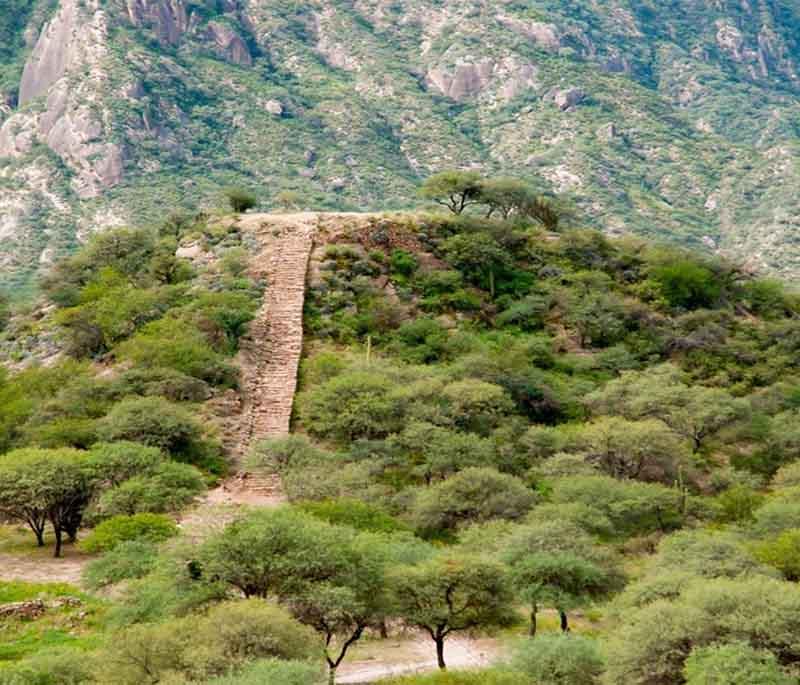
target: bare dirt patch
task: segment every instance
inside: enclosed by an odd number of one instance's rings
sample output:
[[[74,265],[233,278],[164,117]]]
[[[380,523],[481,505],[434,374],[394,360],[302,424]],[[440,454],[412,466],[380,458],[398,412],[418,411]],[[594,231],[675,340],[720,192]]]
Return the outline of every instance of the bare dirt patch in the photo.
[[[51,556],[37,555],[21,555],[0,553],[0,580],[7,581],[22,581],[34,583],[66,583],[80,585],[82,571],[91,557],[71,549],[67,548],[62,558],[55,559]]]
[[[346,660],[338,670],[337,681],[340,685],[353,685],[371,683],[395,676],[436,671],[437,665],[434,644],[429,638],[420,634],[411,634],[406,637],[367,641],[354,650],[352,659]],[[498,640],[491,638],[478,638],[458,637],[447,640],[445,651],[445,657],[448,667],[452,669],[476,669],[485,667],[500,659],[503,654],[503,648]]]

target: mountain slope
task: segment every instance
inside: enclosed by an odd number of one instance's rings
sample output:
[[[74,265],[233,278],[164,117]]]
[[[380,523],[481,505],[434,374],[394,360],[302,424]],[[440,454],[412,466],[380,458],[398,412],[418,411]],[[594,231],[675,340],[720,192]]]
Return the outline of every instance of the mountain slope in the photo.
[[[265,206],[283,189],[301,192],[306,206],[325,208],[396,208],[414,204],[414,188],[423,176],[446,167],[463,166],[536,178],[543,188],[574,199],[591,223],[613,232],[630,231],[723,251],[758,266],[792,275],[800,268],[796,230],[800,111],[798,78],[800,2],[674,0],[669,2],[562,0],[501,0],[36,0],[0,21],[5,47],[0,48],[0,287],[23,288],[40,264],[70,249],[92,229],[158,215],[164,206],[201,206],[217,202],[220,185],[238,183],[258,189]]]

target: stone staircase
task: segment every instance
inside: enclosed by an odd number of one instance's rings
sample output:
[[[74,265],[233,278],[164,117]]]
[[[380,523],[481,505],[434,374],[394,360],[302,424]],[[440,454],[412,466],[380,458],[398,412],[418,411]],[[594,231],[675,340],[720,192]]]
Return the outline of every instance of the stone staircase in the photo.
[[[267,282],[267,291],[264,302],[242,344],[242,377],[243,406],[240,430],[240,445],[245,451],[255,442],[268,438],[288,435],[303,341],[303,312],[308,264],[317,225],[316,214],[293,224],[276,223],[266,237],[266,263],[258,266]]]
[[[303,341],[303,313],[308,265],[319,220],[315,213],[261,218],[259,225],[245,225],[243,229],[255,235],[262,249],[261,253],[251,257],[253,275],[266,280],[267,288],[263,303],[240,346],[239,366],[242,370],[241,387],[241,410],[237,420],[226,421],[228,437],[224,438],[236,475],[225,484],[229,492],[245,491],[262,495],[269,499],[282,498],[280,478],[277,474],[258,473],[244,470],[243,459],[251,447],[260,440],[288,435]]]

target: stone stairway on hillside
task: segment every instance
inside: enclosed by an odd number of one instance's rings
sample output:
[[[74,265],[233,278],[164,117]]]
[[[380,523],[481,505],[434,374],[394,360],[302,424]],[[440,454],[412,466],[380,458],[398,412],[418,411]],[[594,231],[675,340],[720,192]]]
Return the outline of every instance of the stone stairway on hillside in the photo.
[[[241,391],[230,391],[210,400],[207,407],[210,417],[219,422],[221,430],[220,438],[234,475],[206,495],[197,505],[182,518],[181,526],[189,537],[200,541],[235,518],[241,506],[274,506],[286,501],[279,474],[247,469],[244,457],[259,440],[288,436],[297,382],[297,374],[303,346],[303,312],[307,278],[319,278],[318,263],[315,269],[311,263],[315,242],[328,244],[359,231],[371,230],[382,215],[360,213],[318,213],[304,212],[293,214],[247,214],[239,217],[238,228],[248,236],[254,248],[250,257],[251,275],[266,282],[266,291],[262,305],[241,342],[238,364],[241,370]]]
[[[245,472],[242,461],[249,449],[260,440],[288,435],[303,341],[303,312],[308,264],[318,223],[317,214],[303,214],[290,217],[277,216],[265,222],[255,234],[263,248],[262,256],[252,257],[254,271],[268,283],[264,301],[241,344],[240,354],[242,405],[230,454],[238,473],[230,483],[230,487],[238,487],[272,496],[280,493],[280,478],[276,475]]]

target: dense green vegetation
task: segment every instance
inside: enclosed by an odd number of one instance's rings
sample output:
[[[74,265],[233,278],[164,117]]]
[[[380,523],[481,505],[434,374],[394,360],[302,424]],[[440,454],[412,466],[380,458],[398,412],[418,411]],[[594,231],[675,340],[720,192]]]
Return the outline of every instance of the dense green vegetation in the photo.
[[[280,474],[289,504],[247,511],[198,540],[182,533],[172,519],[225,467],[207,401],[237,386],[232,356],[258,301],[259,287],[244,277],[243,238],[226,220],[174,219],[154,231],[109,230],[55,269],[43,285],[55,308],[43,313],[15,312],[5,332],[9,354],[19,357],[33,325],[56,334],[70,358],[5,373],[0,386],[0,510],[32,529],[43,542],[57,532],[97,555],[84,572],[86,587],[113,591],[78,640],[10,650],[0,667],[0,683],[252,683],[314,685],[335,674],[360,648],[404,627],[415,630],[442,667],[452,638],[480,631],[498,634],[511,645],[490,669],[399,678],[398,685],[554,685],[728,683],[790,684],[799,677],[800,588],[800,443],[796,427],[800,401],[800,300],[776,282],[753,278],[731,264],[632,239],[611,240],[589,229],[548,233],[537,218],[515,210],[505,219],[464,214],[384,217],[328,246],[305,303],[306,346],[292,436],[258,444],[247,459],[252,470]],[[193,265],[175,256],[176,245],[198,240],[212,256]],[[22,645],[26,619],[12,619],[8,640]]]
[[[200,417],[200,407],[216,390],[235,386],[238,377],[228,358],[236,351],[237,341],[258,304],[259,288],[242,276],[233,259],[241,249],[239,236],[220,229],[210,232],[204,218],[174,217],[155,230],[122,229],[97,236],[78,255],[60,263],[42,284],[46,294],[57,306],[48,321],[66,355],[52,365],[33,365],[18,373],[0,375],[0,450],[0,511],[30,527],[42,546],[47,525],[54,530],[57,557],[61,552],[62,531],[74,542],[82,524],[180,510],[205,488],[206,482],[224,473],[225,465],[214,429]],[[218,253],[217,266],[196,273],[187,261],[174,257],[178,240],[188,237],[205,242]],[[23,352],[14,345],[35,335],[32,320],[21,315],[4,331],[11,356]],[[103,549],[96,532],[92,549]]]
[[[203,208],[218,204],[227,185],[259,190],[260,206],[348,210],[409,208],[415,203],[415,190],[427,175],[453,167],[515,174],[572,199],[593,226],[706,249],[717,247],[780,273],[797,275],[800,261],[797,227],[797,118],[800,10],[795,0],[765,2],[531,0],[505,2],[498,11],[488,11],[483,0],[396,0],[386,3],[328,0],[324,14],[313,1],[273,0],[248,13],[243,2],[186,2],[191,18],[174,43],[159,38],[156,21],[133,25],[126,3],[103,3],[109,36],[100,38],[103,80],[87,78],[95,65],[80,50],[68,77],[76,84],[64,115],[72,123],[87,100],[96,101],[97,144],[117,143],[125,160],[122,180],[94,198],[76,192],[95,153],[91,145],[66,155],[59,144],[51,151],[44,131],[27,154],[0,159],[0,206],[11,227],[0,247],[0,290],[26,296],[44,258],[73,251],[87,226],[154,220],[168,207]],[[14,117],[13,130],[33,130],[44,99],[18,109],[1,107],[18,90],[22,64],[55,0],[5,0],[0,27],[0,122]],[[244,63],[216,44],[210,22],[235,32],[250,55]],[[148,3],[151,17],[171,15],[165,0]],[[54,105],[47,118],[57,121],[63,111]],[[87,7],[79,31],[92,19]]]

